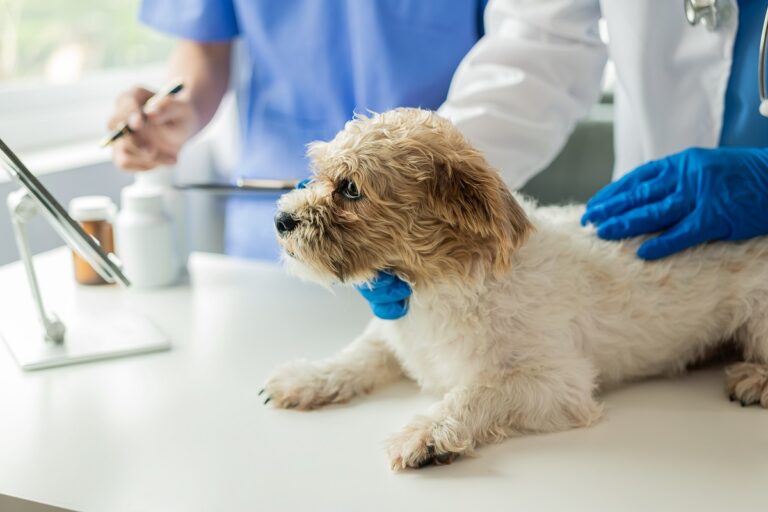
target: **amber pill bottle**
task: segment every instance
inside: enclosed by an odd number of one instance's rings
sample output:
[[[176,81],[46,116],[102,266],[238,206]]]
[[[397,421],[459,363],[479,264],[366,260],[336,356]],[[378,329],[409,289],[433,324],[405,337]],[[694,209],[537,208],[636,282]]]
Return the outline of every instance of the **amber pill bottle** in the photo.
[[[69,205],[69,213],[72,218],[79,223],[85,232],[97,240],[103,250],[108,253],[114,252],[114,246],[113,223],[117,210],[116,206],[110,198],[105,196],[84,196],[73,199]],[[84,285],[102,285],[107,283],[79,254],[73,253],[75,278],[78,283]]]

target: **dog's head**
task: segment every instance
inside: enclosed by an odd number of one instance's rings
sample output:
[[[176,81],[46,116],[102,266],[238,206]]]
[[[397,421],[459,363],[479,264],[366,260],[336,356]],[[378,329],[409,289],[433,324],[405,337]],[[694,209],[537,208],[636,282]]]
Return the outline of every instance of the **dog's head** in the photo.
[[[525,239],[531,229],[530,222],[499,176],[478,151],[471,147],[451,123],[431,112],[417,109],[398,109],[381,114],[353,119],[331,142],[316,142],[310,145],[309,152],[315,175],[306,188],[292,191],[281,198],[275,220],[278,236],[290,266],[307,276],[325,283],[335,281],[358,283],[370,280],[378,270],[388,269],[415,285],[438,282],[447,278],[468,278],[481,265],[488,272],[498,275],[509,270],[512,253]]]

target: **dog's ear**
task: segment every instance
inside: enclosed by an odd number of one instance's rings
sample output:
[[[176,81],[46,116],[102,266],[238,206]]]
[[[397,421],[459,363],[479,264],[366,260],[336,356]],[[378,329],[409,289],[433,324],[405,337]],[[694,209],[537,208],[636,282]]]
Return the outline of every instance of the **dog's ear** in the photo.
[[[435,162],[435,172],[433,184],[434,212],[450,224],[459,232],[469,233],[473,240],[481,239],[484,244],[489,242],[493,244],[491,257],[494,272],[498,275],[508,271],[511,263],[511,255],[525,240],[532,229],[532,225],[520,204],[514,198],[495,169],[491,168],[479,152],[472,149],[457,152],[456,158],[442,162]]]

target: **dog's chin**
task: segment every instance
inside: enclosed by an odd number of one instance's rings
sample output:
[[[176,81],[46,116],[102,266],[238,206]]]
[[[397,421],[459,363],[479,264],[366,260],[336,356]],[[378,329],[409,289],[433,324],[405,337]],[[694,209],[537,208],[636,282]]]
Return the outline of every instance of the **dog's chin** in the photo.
[[[376,274],[374,270],[359,273],[353,276],[347,276],[343,281],[336,275],[332,269],[319,268],[303,259],[301,255],[284,248],[281,259],[284,267],[288,273],[304,280],[316,283],[328,288],[334,285],[352,286],[365,284],[370,282],[375,278]]]
[[[314,267],[301,260],[300,256],[290,251],[284,250],[282,254],[282,262],[285,269],[291,274],[301,279],[319,284],[327,288],[339,281],[332,273],[323,271]]]

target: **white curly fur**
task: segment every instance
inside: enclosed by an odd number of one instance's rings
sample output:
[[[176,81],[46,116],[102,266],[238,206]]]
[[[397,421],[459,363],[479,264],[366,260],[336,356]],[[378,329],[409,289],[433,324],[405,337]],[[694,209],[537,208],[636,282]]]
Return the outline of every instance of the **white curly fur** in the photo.
[[[710,243],[656,262],[644,262],[634,255],[643,238],[615,243],[599,239],[592,228],[579,225],[582,206],[541,208],[517,196],[534,228],[526,242],[514,252],[509,273],[496,278],[479,265],[473,271],[473,285],[462,279],[415,287],[407,316],[397,321],[372,320],[365,332],[339,355],[314,363],[303,362],[278,368],[264,388],[275,406],[307,409],[345,400],[406,375],[443,398],[386,443],[393,469],[451,462],[459,454],[471,453],[475,446],[530,432],[550,432],[590,425],[600,419],[602,408],[595,396],[599,388],[634,379],[681,371],[730,338],[740,344],[747,362],[728,369],[727,391],[745,404],[768,404],[768,243],[764,238],[735,243]],[[289,257],[290,266],[304,268],[303,264]]]
[[[407,316],[396,322],[373,319],[365,333],[340,355],[317,363],[282,367],[265,387],[277,406],[317,407],[326,403],[343,401],[401,376],[400,368],[424,388],[445,396],[426,416],[417,419],[389,441],[388,450],[393,468],[417,467],[428,462],[439,462],[439,454],[464,454],[476,446],[520,433],[555,431],[588,425],[600,419],[601,407],[593,395],[597,387],[644,377],[678,372],[707,353],[720,342],[736,337],[753,365],[729,370],[728,391],[740,399],[768,406],[768,254],[765,238],[742,243],[712,243],[654,263],[642,262],[634,254],[641,240],[612,243],[597,239],[592,230],[578,225],[582,207],[537,208],[525,201],[526,210],[536,229],[527,242],[514,256],[511,273],[501,280],[486,276],[473,288],[451,283],[414,291]],[[429,446],[438,456],[428,455]]]

